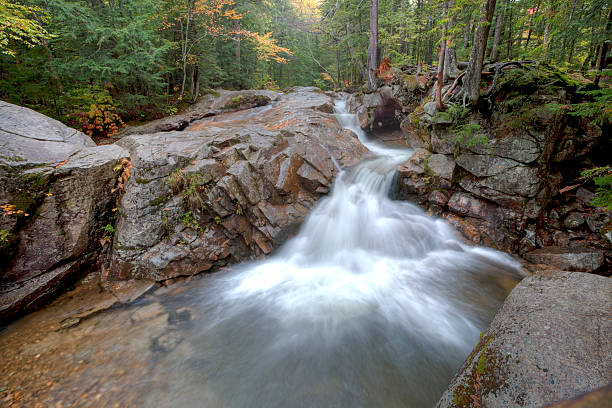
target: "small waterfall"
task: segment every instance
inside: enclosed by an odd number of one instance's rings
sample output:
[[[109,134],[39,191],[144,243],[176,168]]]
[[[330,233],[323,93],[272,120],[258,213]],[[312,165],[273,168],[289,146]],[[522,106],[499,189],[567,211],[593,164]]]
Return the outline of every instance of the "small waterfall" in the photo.
[[[303,225],[298,235],[290,240],[272,258],[208,278],[196,294],[191,292],[175,302],[187,302],[197,309],[197,318],[185,339],[192,352],[185,355],[173,353],[159,366],[160,374],[168,379],[168,388],[150,396],[149,406],[275,407],[430,407],[435,403],[488,324],[515,281],[517,263],[507,256],[491,250],[464,245],[451,227],[442,220],[430,217],[412,203],[389,200],[388,195],[395,167],[413,154],[409,149],[391,148],[371,140],[357,125],[355,115],[347,114],[344,101],[337,101],[336,106],[338,122],[356,134],[374,155],[338,175],[331,194],[320,201]]]

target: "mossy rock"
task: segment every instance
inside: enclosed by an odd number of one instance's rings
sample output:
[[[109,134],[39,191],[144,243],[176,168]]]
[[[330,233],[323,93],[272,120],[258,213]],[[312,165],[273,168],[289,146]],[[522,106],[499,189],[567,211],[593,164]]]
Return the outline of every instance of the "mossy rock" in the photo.
[[[264,106],[270,103],[271,99],[265,95],[255,94],[241,94],[229,100],[225,105],[223,109],[230,110],[238,110],[247,109],[260,106]]]

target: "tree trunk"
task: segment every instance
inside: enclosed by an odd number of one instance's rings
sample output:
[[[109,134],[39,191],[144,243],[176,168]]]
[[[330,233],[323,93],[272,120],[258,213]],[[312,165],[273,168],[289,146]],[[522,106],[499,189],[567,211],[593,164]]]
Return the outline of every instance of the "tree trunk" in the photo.
[[[552,23],[552,18],[554,11],[553,7],[553,3],[551,2],[548,9],[544,34],[544,45],[543,54],[545,62],[550,62],[550,57],[549,50],[551,37]]]
[[[612,8],[610,8],[608,14],[607,23],[606,21],[605,37],[604,41],[600,45],[599,57],[597,65],[597,72],[594,81],[595,85],[599,87],[599,83],[601,75],[601,71],[606,68],[607,53],[610,47],[610,37],[612,33]]]
[[[525,49],[527,50],[531,37],[533,29],[534,18],[535,18],[539,10],[541,2],[541,0],[538,0],[538,2],[535,9],[534,10],[531,14],[530,18],[528,34],[525,45]]]
[[[507,42],[506,59],[510,59],[512,50],[511,48],[512,42],[512,37],[513,17],[513,13],[512,4],[508,3],[509,18],[507,24],[508,29],[507,32],[508,33],[507,38]]]
[[[467,20],[465,24],[464,39],[464,48],[468,48],[470,46],[470,42],[471,36],[470,38],[471,30],[470,26],[471,20],[471,14],[467,16]]]
[[[463,80],[463,85],[466,95],[472,104],[476,104],[480,95],[480,84],[482,67],[491,23],[495,9],[496,0],[486,0],[479,14],[478,23],[468,66],[465,76]]]
[[[441,93],[443,85],[444,68],[446,56],[446,22],[442,27],[441,39],[440,44],[440,49],[438,61],[437,79],[436,98],[436,103],[439,110],[444,110],[445,107],[442,101]],[[442,14],[444,20],[447,16],[447,8],[448,4],[446,0],[443,5],[443,12]]]
[[[450,37],[446,41],[446,46],[443,81],[446,81],[450,78],[455,78],[458,74],[456,50],[456,47],[453,35],[453,30],[456,24],[456,18],[454,9],[456,4],[456,0],[448,0],[448,9],[451,10],[452,14],[447,26],[446,30],[446,34]]]
[[[497,61],[499,52],[499,48],[503,26],[503,20],[505,8],[504,0],[500,0],[498,14],[496,20],[496,25],[493,43],[492,45],[490,57],[492,61]]]
[[[425,60],[426,65],[430,66],[432,64],[433,46],[433,38],[431,34],[428,34],[427,53],[426,51]],[[428,21],[427,27],[426,31],[428,32],[431,30],[433,23],[432,21]]]
[[[564,30],[563,37],[561,52],[560,59],[559,57],[559,62],[562,63],[565,58],[565,54],[567,42],[567,35],[569,30],[571,30],[571,25],[573,21],[573,18],[576,6],[576,0],[573,0],[570,13],[569,18],[566,25],[566,30]]]
[[[240,33],[241,29],[241,21],[237,19],[237,20],[234,21],[234,29],[236,32],[236,46],[235,55],[238,74],[238,81],[241,82],[240,74],[241,70],[241,37]],[[242,84],[240,83],[240,87],[242,87]]]
[[[199,64],[194,67],[193,78],[193,83],[192,92],[193,98],[192,102],[196,102],[199,96],[200,80],[200,73]]]
[[[183,74],[180,97],[184,96],[187,76],[188,43],[189,37],[189,33],[190,23],[194,1],[195,0],[189,0],[187,4],[188,9],[187,11],[185,27],[184,32],[183,30],[182,19],[181,22],[181,38],[182,42],[181,45],[182,67]]]
[[[368,84],[370,89],[374,89],[376,82],[376,72],[378,57],[378,0],[370,0],[370,32],[369,36],[368,59]]]

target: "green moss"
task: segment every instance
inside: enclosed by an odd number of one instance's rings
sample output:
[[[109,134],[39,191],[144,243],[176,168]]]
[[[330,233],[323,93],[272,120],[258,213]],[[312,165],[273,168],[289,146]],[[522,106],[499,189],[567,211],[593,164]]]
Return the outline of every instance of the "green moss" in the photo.
[[[19,162],[24,161],[26,160],[20,156],[16,155],[17,156],[0,156],[0,159],[3,160],[15,162]]]
[[[167,201],[172,197],[169,193],[168,195],[165,195],[158,198],[150,201],[149,204],[151,206],[156,206],[166,202]]]
[[[153,180],[139,178],[135,178],[136,183],[141,184],[147,184],[153,181]]]
[[[270,103],[270,98],[264,95],[254,94],[242,94],[235,97],[230,100],[225,104],[224,108],[229,110],[232,109],[241,109],[266,105]]]

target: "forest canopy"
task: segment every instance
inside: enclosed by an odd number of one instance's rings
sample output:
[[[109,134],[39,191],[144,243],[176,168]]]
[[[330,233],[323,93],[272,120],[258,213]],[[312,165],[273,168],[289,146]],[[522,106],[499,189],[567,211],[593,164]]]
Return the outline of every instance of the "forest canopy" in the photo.
[[[605,0],[219,0],[0,0],[0,98],[35,109],[75,126],[93,126],[90,119],[97,115],[116,125],[128,120],[149,119],[173,113],[215,88],[239,89],[252,88],[281,89],[296,85],[313,85],[326,89],[357,89],[369,80],[368,47],[378,65],[384,57],[396,68],[412,66],[424,71],[440,65],[439,56],[442,48],[446,59],[445,77],[457,69],[457,62],[472,60],[476,42],[487,36],[481,59],[499,61],[528,59],[556,66],[563,71],[579,71],[592,77],[605,75],[610,45],[612,17],[612,2]],[[372,51],[372,27],[376,30],[375,47]],[[115,128],[102,125],[101,131]],[[371,26],[373,15],[377,25]]]

